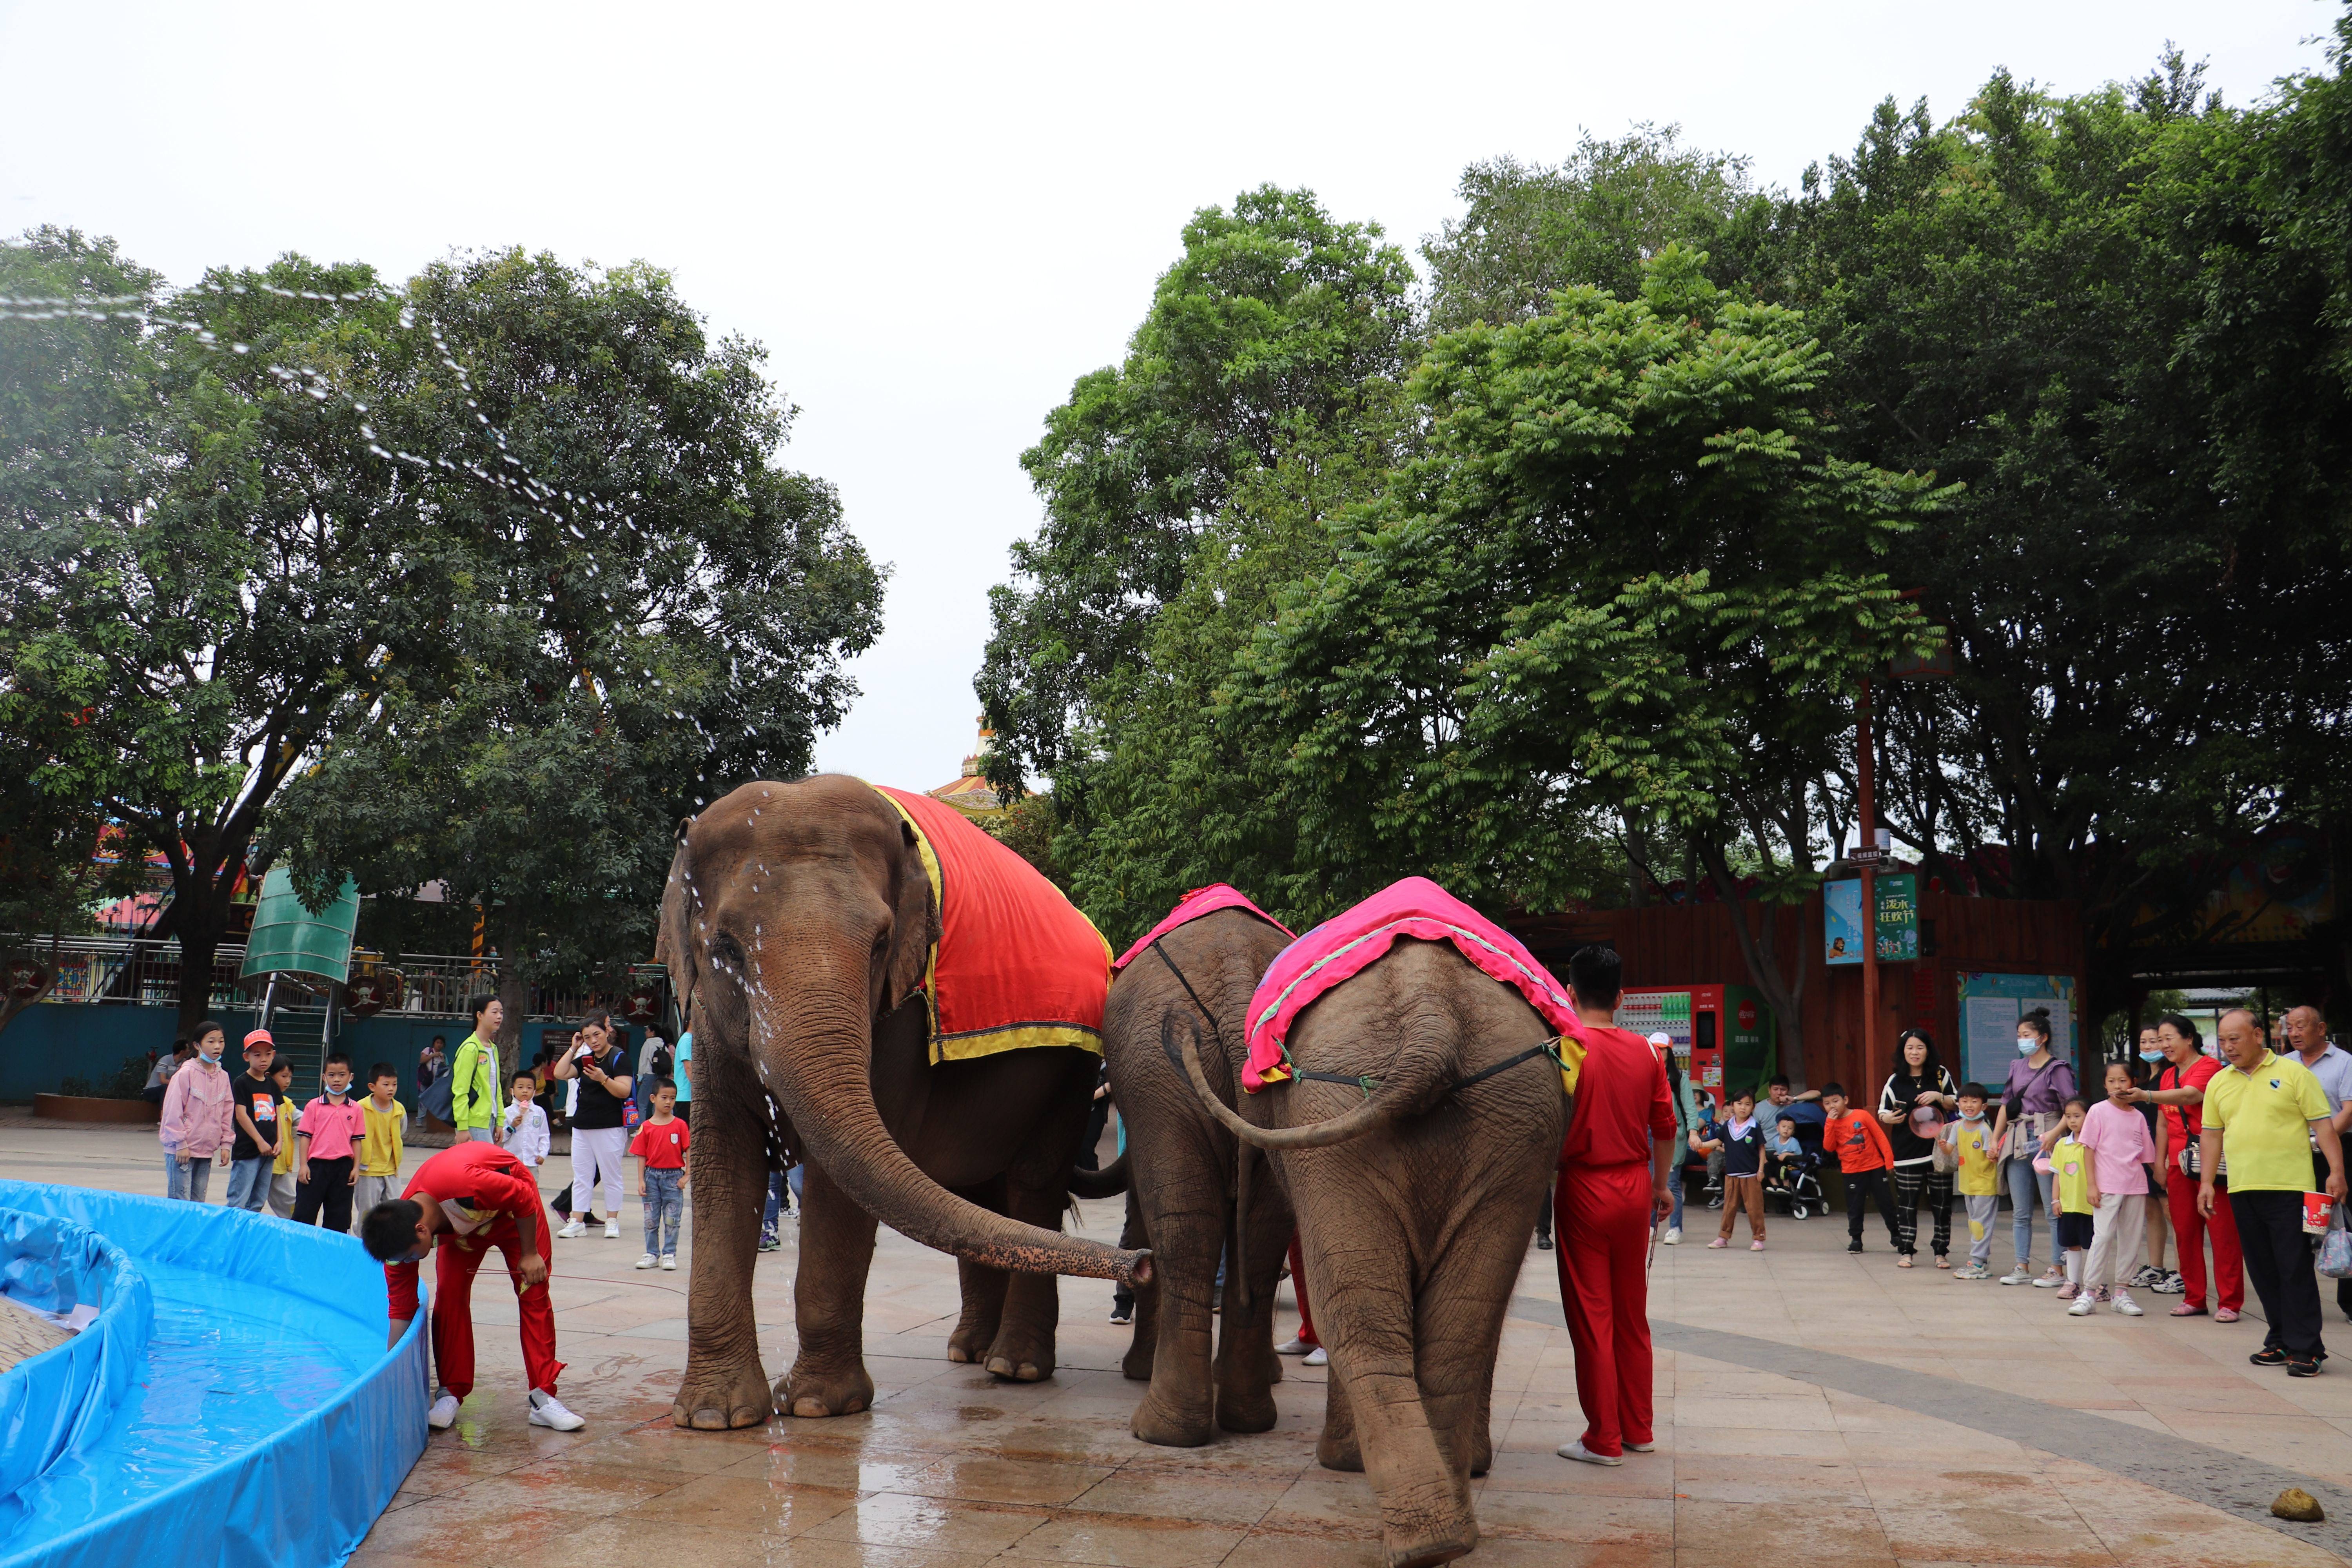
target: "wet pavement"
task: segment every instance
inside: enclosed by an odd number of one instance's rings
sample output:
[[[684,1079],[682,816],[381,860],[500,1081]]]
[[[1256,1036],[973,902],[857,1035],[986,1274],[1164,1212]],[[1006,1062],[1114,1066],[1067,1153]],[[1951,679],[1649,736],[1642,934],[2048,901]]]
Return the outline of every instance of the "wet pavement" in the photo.
[[[2150,1316],[2069,1318],[2053,1293],[1895,1268],[1880,1231],[1860,1258],[1845,1256],[1842,1223],[1773,1218],[1767,1253],[1703,1248],[1714,1216],[1693,1214],[1690,1242],[1658,1253],[1654,1279],[1659,1450],[1608,1470],[1570,1464],[1551,1451],[1580,1428],[1551,1254],[1530,1251],[1496,1373],[1496,1464],[1475,1489],[1484,1541],[1469,1563],[1753,1568],[1759,1564],[2326,1564],[2338,1552],[2255,1521],[2278,1489],[2308,1476],[2334,1489],[2352,1486],[2352,1373],[2294,1382],[2246,1364],[2263,1327],[2163,1317],[2175,1298],[2142,1298]],[[871,1413],[728,1434],[677,1432],[667,1411],[685,1353],[685,1275],[633,1270],[642,1242],[633,1198],[619,1238],[560,1242],[553,1278],[564,1397],[590,1424],[569,1436],[527,1426],[511,1300],[488,1275],[475,1303],[483,1384],[427,1452],[352,1562],[362,1568],[538,1559],[572,1568],[603,1565],[950,1568],[1048,1562],[1167,1568],[1378,1564],[1378,1526],[1368,1483],[1314,1465],[1325,1374],[1287,1363],[1276,1430],[1187,1451],[1150,1447],[1126,1430],[1140,1388],[1117,1371],[1129,1331],[1107,1324],[1108,1284],[1066,1279],[1059,1371],[1040,1385],[1007,1384],[944,1359],[958,1301],[951,1261],[884,1231],[868,1292],[866,1350],[878,1396]],[[54,1126],[0,1111],[0,1175],[160,1193],[152,1132]],[[792,1226],[759,1263],[754,1296],[771,1377],[791,1360]],[[1120,1205],[1082,1204],[1086,1233],[1113,1240]],[[565,1172],[559,1154],[542,1185],[551,1195]],[[1296,1322],[1285,1286],[1278,1331]]]

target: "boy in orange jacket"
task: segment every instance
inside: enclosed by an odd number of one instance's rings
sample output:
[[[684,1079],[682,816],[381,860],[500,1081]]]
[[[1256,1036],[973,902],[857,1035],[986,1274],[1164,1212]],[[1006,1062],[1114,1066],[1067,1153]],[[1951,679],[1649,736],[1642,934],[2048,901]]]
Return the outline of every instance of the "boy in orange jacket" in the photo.
[[[1899,1252],[1901,1244],[1888,1176],[1893,1165],[1891,1145],[1875,1118],[1850,1110],[1843,1087],[1833,1081],[1822,1087],[1821,1102],[1825,1117],[1822,1149],[1835,1153],[1844,1176],[1849,1237],[1848,1253],[1862,1253],[1864,1196],[1874,1194],[1892,1244]]]

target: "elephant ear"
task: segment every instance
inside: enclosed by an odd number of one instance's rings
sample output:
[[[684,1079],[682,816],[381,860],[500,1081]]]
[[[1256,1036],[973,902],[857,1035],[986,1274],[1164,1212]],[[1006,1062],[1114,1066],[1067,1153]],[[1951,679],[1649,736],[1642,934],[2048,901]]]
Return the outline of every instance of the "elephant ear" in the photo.
[[[689,935],[693,894],[688,835],[682,828],[663,896],[654,960],[668,966],[671,990],[682,1007],[691,993],[696,968],[696,951]]]
[[[886,984],[886,1011],[894,1010],[926,984],[931,952],[939,938],[940,924],[936,897],[924,861],[921,845],[912,826],[900,819],[902,845],[892,897],[893,935]]]

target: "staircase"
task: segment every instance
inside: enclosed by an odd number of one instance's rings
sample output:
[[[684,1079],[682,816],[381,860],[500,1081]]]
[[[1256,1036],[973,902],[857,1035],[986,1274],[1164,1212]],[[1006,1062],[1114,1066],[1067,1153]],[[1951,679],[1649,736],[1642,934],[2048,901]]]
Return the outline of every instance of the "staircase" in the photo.
[[[265,1006],[260,1026],[270,1030],[278,1054],[291,1060],[294,1068],[293,1099],[299,1107],[321,1092],[321,1072],[324,1058],[332,1047],[334,1017],[324,999],[303,997],[304,1005],[278,1005]]]

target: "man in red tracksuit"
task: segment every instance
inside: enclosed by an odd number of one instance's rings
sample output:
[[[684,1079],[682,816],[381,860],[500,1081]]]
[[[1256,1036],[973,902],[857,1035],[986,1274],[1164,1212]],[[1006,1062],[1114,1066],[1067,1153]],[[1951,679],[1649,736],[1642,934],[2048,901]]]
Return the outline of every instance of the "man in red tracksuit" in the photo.
[[[1579,1401],[1587,1423],[1581,1437],[1557,1449],[1560,1457],[1600,1465],[1620,1466],[1624,1449],[1645,1453],[1654,1449],[1651,1336],[1646,1313],[1647,1243],[1655,1225],[1673,1210],[1666,1177],[1675,1157],[1675,1121],[1663,1059],[1643,1037],[1611,1024],[1621,987],[1622,962],[1613,949],[1586,947],[1570,960],[1570,998],[1584,1026],[1585,1051],[1572,1123],[1561,1151],[1554,1209],[1561,1297],[1574,1353]]]
[[[442,1382],[427,1419],[435,1430],[450,1426],[474,1382],[474,1349],[469,1292],[489,1247],[503,1252],[518,1297],[521,1343],[530,1389],[530,1423],[569,1432],[585,1424],[556,1399],[556,1384],[564,1365],[555,1359],[554,1324],[548,1286],[548,1224],[531,1171],[511,1153],[494,1144],[467,1142],[436,1153],[419,1167],[401,1198],[379,1204],[362,1220],[362,1237],[370,1254],[385,1265],[390,1321],[388,1344],[396,1343],[418,1309],[417,1267],[427,1252],[438,1251],[430,1329],[433,1361]]]

